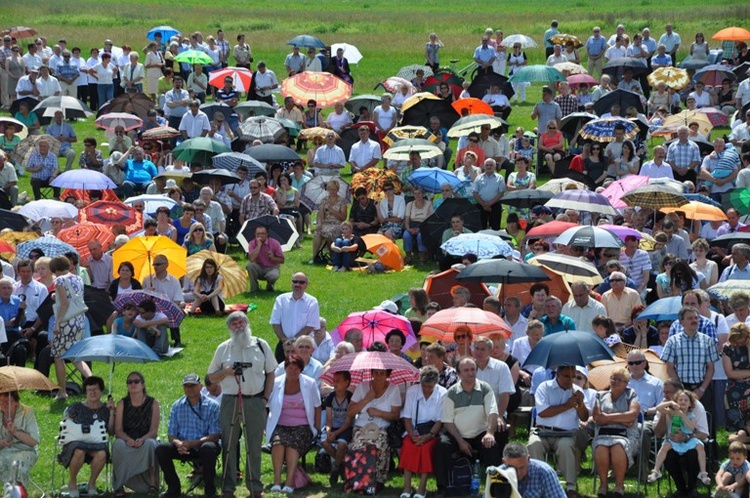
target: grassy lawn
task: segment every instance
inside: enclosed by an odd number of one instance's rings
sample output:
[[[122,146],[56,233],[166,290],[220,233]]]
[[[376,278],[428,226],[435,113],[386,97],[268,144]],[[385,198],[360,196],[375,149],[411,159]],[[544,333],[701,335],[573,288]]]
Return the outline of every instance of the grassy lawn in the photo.
[[[561,8],[549,0],[531,0],[514,6],[467,0],[457,4],[417,0],[407,3],[388,0],[358,2],[326,0],[275,3],[233,0],[211,3],[195,0],[184,0],[179,3],[149,0],[132,0],[126,3],[107,0],[70,0],[64,4],[43,0],[32,3],[6,2],[0,10],[0,26],[26,25],[36,28],[53,46],[59,38],[66,37],[69,47],[80,46],[86,55],[91,46],[101,46],[104,38],[111,38],[117,45],[128,44],[137,49],[146,44],[145,31],[160,24],[169,24],[187,33],[200,29],[206,37],[222,27],[233,46],[237,32],[245,32],[256,62],[264,59],[281,79],[287,39],[306,32],[330,43],[344,42],[356,45],[365,57],[354,69],[355,93],[372,93],[374,86],[406,65],[423,62],[423,47],[429,33],[435,31],[446,46],[440,55],[444,64],[459,58],[458,69],[468,64],[486,26],[504,30],[506,35],[522,32],[535,38],[539,44],[552,18],[558,18],[561,30],[585,39],[596,24],[608,37],[621,22],[631,34],[648,25],[657,39],[665,23],[672,21],[683,39],[680,58],[685,55],[695,32],[703,31],[707,38],[723,27],[742,24],[750,15],[750,5],[730,0],[683,0],[678,4],[644,0],[630,2],[625,9],[620,2],[573,0]],[[420,285],[430,268],[409,268],[400,273],[369,275],[357,273],[331,273],[322,268],[305,264],[311,258],[311,240],[306,238],[302,249],[288,253],[277,292],[238,296],[230,301],[256,304],[258,308],[248,314],[254,334],[276,343],[268,321],[275,296],[290,289],[290,277],[295,271],[305,271],[310,277],[309,292],[319,299],[321,313],[333,329],[349,312],[367,309],[396,294]],[[149,392],[161,402],[164,413],[182,393],[180,378],[189,371],[204,375],[217,345],[228,337],[223,320],[212,318],[187,318],[183,324],[183,341],[187,348],[177,356],[152,365],[116,365],[112,390],[116,400],[126,392],[125,377],[130,370],[139,370],[145,375]],[[40,459],[32,473],[34,480],[49,492],[56,433],[63,407],[51,404],[49,398],[23,392],[23,401],[35,407],[42,434]],[[511,126],[535,127],[530,117],[532,102],[539,100],[540,86],[529,88],[529,103],[518,106],[511,116]],[[79,138],[74,150],[81,152],[83,137],[93,136],[100,142],[107,140],[91,120],[74,124]],[[341,489],[329,490],[326,476],[312,474],[316,485],[302,494],[340,496]],[[579,480],[581,493],[594,494],[588,469]],[[384,494],[399,495],[403,479],[395,475]],[[543,63],[543,48],[526,50],[531,63]],[[271,467],[270,458],[263,456],[264,482],[270,483]],[[94,364],[94,373],[107,379],[110,371],[106,365]],[[635,493],[635,481],[628,480],[628,491]],[[19,184],[30,193],[27,176]],[[656,496],[655,487],[650,487],[648,496]],[[61,484],[59,465],[56,486]],[[238,494],[244,496],[247,490],[239,489]],[[166,434],[166,423],[159,433]]]

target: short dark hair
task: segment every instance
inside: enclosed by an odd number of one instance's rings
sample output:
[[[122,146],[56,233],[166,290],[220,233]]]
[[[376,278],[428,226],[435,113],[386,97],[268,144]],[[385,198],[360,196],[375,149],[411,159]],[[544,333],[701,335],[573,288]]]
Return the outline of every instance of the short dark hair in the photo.
[[[84,378],[83,385],[84,389],[89,386],[98,386],[101,391],[104,391],[105,387],[104,380],[100,377],[92,375],[85,379]]]
[[[149,313],[150,312],[155,312],[156,310],[156,306],[153,300],[151,299],[145,299],[138,304],[138,308],[139,308],[145,312]]]
[[[386,343],[389,342],[390,338],[394,336],[398,336],[401,340],[402,346],[406,343],[406,338],[404,334],[401,330],[397,329],[392,329],[386,334],[385,339]]]
[[[65,270],[70,270],[71,260],[65,256],[57,256],[52,258],[49,265],[50,271],[54,273]]]

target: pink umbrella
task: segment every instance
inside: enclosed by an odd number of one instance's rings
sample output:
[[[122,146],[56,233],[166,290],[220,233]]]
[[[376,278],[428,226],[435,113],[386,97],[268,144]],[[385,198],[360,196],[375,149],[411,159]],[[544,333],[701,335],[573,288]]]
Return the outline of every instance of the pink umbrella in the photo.
[[[385,336],[393,329],[399,329],[406,337],[406,341],[402,348],[404,351],[410,348],[417,340],[413,331],[411,324],[408,319],[400,315],[396,315],[380,309],[373,309],[366,311],[352,313],[337,326],[331,333],[334,343],[342,342],[345,332],[352,328],[356,328],[362,331],[363,335],[363,347],[367,348],[375,342],[378,341],[385,343]]]
[[[649,179],[647,176],[631,175],[619,180],[615,181],[602,191],[601,193],[611,204],[615,209],[623,209],[629,207],[620,198],[635,188],[648,184]]]
[[[632,236],[639,240],[643,237],[641,233],[634,229],[629,227],[619,225],[605,224],[597,225],[597,227],[605,229],[615,234],[624,242],[627,236]]]
[[[588,74],[575,74],[567,77],[567,81],[571,88],[576,89],[581,85],[584,84],[588,85],[590,87],[598,84],[597,80]]]
[[[705,108],[696,109],[696,112],[706,114],[710,122],[715,126],[722,126],[726,124],[728,119],[727,115],[721,111],[713,107],[703,107]]]
[[[389,92],[394,93],[398,92],[401,86],[405,85],[410,88],[408,94],[410,95],[415,94],[416,90],[410,81],[406,80],[406,79],[394,76],[387,79],[380,84]]]
[[[364,352],[347,354],[333,362],[328,369],[321,377],[321,381],[332,384],[334,372],[345,371],[351,372],[351,386],[372,380],[371,370],[392,370],[388,379],[391,384],[413,383],[419,381],[419,370],[401,357],[389,352],[376,352],[362,351]]]

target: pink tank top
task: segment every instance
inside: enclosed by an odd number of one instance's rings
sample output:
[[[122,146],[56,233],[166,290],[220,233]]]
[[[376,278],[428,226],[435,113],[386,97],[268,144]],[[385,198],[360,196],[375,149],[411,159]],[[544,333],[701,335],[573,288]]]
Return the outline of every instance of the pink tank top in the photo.
[[[308,424],[302,394],[300,391],[299,393],[291,395],[284,395],[281,413],[278,421],[278,425],[291,427],[294,426],[302,426]]]

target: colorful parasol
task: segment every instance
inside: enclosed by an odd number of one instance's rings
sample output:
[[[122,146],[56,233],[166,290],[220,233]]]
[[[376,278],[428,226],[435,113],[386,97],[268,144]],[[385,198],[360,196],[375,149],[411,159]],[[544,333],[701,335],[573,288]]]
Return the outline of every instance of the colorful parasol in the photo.
[[[296,104],[305,105],[308,100],[315,99],[319,107],[330,107],[337,103],[346,101],[351,97],[352,87],[348,83],[330,73],[305,71],[284,80],[281,87],[281,92],[284,97],[291,96]]]
[[[130,206],[120,202],[102,201],[98,201],[89,205],[79,212],[79,220],[102,224],[108,226],[123,225],[128,234],[134,233],[142,229],[142,214]]]

